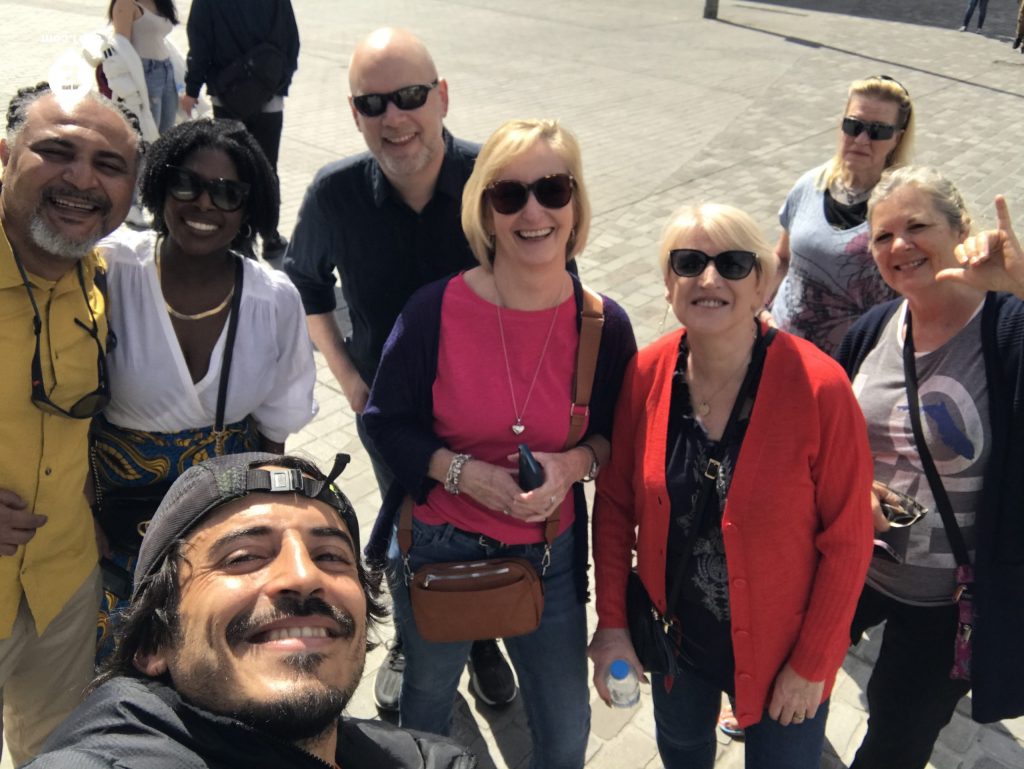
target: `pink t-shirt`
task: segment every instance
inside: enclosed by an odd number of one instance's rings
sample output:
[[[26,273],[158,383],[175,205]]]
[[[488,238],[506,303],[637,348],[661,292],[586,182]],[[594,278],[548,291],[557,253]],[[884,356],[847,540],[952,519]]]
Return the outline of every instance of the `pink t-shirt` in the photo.
[[[556,308],[530,312],[503,308],[501,313],[515,398],[525,429],[518,437],[510,430],[516,419],[501,340],[496,306],[476,295],[460,275],[449,281],[442,303],[437,375],[433,385],[434,429],[450,449],[499,466],[517,469],[517,461],[505,458],[517,452],[518,443],[526,443],[533,452],[561,452],[568,434],[572,384],[578,343],[575,302],[572,296]],[[430,525],[451,524],[459,529],[485,535],[506,544],[525,544],[543,541],[543,524],[529,524],[497,511],[491,511],[465,495],[453,496],[438,485],[431,490],[425,504],[416,506],[413,516]],[[573,495],[570,491],[560,505],[560,533],[568,528],[574,518]],[[552,313],[557,313],[546,353],[540,357],[552,323]],[[539,373],[529,401],[523,406],[539,362]]]

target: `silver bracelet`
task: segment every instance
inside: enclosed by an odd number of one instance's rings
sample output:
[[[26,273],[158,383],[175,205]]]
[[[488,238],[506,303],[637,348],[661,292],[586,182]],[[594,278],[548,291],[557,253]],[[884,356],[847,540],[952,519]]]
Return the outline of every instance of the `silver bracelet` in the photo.
[[[453,495],[460,495],[459,485],[462,471],[466,463],[472,459],[472,456],[468,454],[456,454],[452,459],[448,469],[444,483],[444,487],[445,491]]]

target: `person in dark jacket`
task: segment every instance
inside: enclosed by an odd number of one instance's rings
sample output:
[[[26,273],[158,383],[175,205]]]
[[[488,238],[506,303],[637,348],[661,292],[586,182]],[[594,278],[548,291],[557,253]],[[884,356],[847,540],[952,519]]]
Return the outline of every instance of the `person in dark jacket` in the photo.
[[[190,116],[205,82],[213,104],[215,117],[240,119],[257,140],[276,172],[283,124],[284,99],[288,94],[293,75],[298,68],[299,32],[290,0],[193,0],[187,24],[189,48],[186,65],[185,92],[181,97],[181,108]],[[217,78],[221,71],[262,43],[272,43],[283,53],[282,78],[275,95],[254,115],[246,116],[235,113],[225,104],[217,90]],[[274,259],[283,256],[288,242],[278,233],[263,240],[263,258]]]
[[[850,769],[924,769],[940,730],[949,722],[960,699],[970,690],[972,718],[983,723],[1024,715],[1024,491],[1024,285],[1024,254],[1012,228],[1006,200],[996,196],[997,229],[970,236],[971,217],[957,188],[933,169],[907,166],[882,177],[868,204],[872,254],[885,281],[905,298],[870,309],[851,329],[837,352],[865,414],[874,462],[876,548],[850,633],[854,642],[868,629],[886,621],[879,654],[866,689],[869,725]],[[957,550],[945,527],[939,501],[946,496],[975,576],[965,605]],[[914,498],[921,512],[890,522],[878,503],[890,500],[892,490]],[[911,425],[909,383],[917,381],[920,433],[934,462],[936,479],[928,480],[924,453]],[[970,640],[970,671],[954,671],[954,640]]]
[[[262,767],[426,767],[430,769],[473,769],[477,761],[468,751],[442,738],[416,734],[388,725],[340,717],[361,677],[370,631],[386,613],[379,599],[379,583],[360,561],[358,521],[350,503],[332,482],[344,464],[328,477],[303,459],[266,453],[247,453],[212,459],[186,470],[172,486],[149,525],[140,550],[131,605],[118,632],[118,646],[82,703],[52,735],[40,755],[27,765],[37,769],[56,767]]]

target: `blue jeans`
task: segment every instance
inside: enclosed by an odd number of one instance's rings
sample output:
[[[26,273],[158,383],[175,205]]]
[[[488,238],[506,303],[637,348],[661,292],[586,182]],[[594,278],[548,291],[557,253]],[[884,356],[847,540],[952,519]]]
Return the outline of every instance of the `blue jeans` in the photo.
[[[982,29],[985,19],[987,10],[988,0],[968,0],[963,21],[963,26],[967,27],[976,8],[978,9],[979,15],[977,28]]]
[[[558,537],[552,549],[552,560],[543,579],[545,602],[540,628],[529,634],[505,639],[505,644],[519,681],[532,739],[531,769],[582,769],[590,724],[585,609],[577,597],[573,559],[573,533],[570,529]],[[430,643],[417,632],[396,540],[392,540],[389,558],[396,622],[402,638],[406,661],[400,704],[400,723],[404,727],[442,734],[449,734],[457,685],[472,643]],[[540,574],[544,544],[505,546],[490,541],[482,544],[479,537],[445,525],[431,526],[414,519],[410,566],[413,571],[427,563],[511,556],[528,558]]]
[[[149,107],[158,131],[161,135],[174,125],[178,107],[178,98],[173,69],[170,59],[160,60],[142,58],[145,81],[149,97]]]
[[[692,672],[685,670],[674,681],[670,692],[665,690],[665,676],[652,675],[652,689],[655,717],[657,743],[661,759],[666,769],[713,769],[717,745],[715,731],[723,693],[718,687]],[[782,726],[765,712],[758,723],[745,728],[745,769],[818,769],[823,749],[828,706],[827,701],[820,705],[814,718],[801,723]]]

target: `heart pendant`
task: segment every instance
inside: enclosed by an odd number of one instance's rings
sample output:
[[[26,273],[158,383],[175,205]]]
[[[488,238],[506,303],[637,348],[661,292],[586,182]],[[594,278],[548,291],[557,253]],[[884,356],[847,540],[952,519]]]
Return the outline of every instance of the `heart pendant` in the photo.
[[[525,426],[520,423],[516,423],[511,426],[512,432],[517,436],[522,434],[525,430]]]

